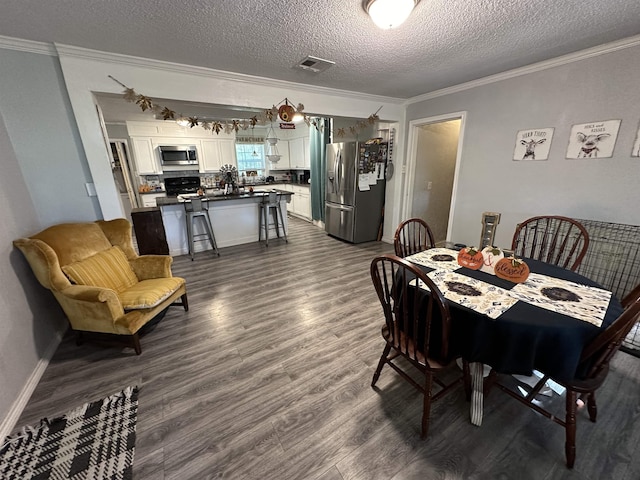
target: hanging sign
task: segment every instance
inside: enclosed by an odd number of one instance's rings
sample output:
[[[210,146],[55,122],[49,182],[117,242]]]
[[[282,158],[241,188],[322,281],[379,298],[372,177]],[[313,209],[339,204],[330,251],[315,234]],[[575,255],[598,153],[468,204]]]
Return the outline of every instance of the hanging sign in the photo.
[[[295,123],[280,123],[279,125],[280,129],[286,130],[289,129],[295,129]]]

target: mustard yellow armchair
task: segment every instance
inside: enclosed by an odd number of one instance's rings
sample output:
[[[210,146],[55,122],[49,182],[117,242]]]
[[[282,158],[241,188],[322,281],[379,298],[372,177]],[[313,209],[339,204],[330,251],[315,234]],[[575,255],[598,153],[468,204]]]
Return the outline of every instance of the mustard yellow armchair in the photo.
[[[138,333],[143,326],[171,305],[181,305],[188,312],[188,305],[185,279],[171,276],[172,257],[163,255],[138,255],[133,247],[130,221],[123,219],[115,220],[54,225],[30,237],[17,239],[12,243],[22,251],[39,282],[53,293],[69,320],[72,329],[78,332],[78,342],[82,340],[83,332],[119,335],[140,355],[141,349]]]

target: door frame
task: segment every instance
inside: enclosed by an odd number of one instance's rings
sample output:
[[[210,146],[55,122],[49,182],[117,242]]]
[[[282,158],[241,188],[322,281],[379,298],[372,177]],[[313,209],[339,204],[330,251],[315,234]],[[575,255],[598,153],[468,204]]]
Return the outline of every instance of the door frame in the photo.
[[[457,149],[450,209],[449,211],[446,240],[451,241],[450,235],[453,223],[453,213],[455,209],[463,144],[467,112],[461,111],[441,115],[413,120],[409,121],[409,127],[407,148],[408,148],[407,156],[402,215],[404,219],[410,218],[414,188],[417,159],[418,130],[421,126],[455,120],[461,120]]]

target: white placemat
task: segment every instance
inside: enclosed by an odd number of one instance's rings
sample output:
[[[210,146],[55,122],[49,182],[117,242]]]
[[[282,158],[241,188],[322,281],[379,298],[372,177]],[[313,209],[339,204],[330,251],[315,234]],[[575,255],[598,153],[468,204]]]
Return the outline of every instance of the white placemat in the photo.
[[[405,258],[407,261],[427,267],[439,270],[453,271],[461,268],[457,261],[458,251],[445,248],[433,248],[411,255]]]
[[[507,293],[511,297],[546,309],[588,322],[598,327],[601,326],[611,298],[611,292],[605,290],[535,273],[531,273],[525,282],[517,285]]]
[[[436,270],[428,274],[445,297],[448,300],[476,311],[493,319],[497,318],[511,307],[518,300],[509,296],[507,291],[499,287],[491,285],[476,279],[453,272],[440,270]],[[426,289],[426,285],[420,281],[420,287]],[[415,279],[413,283],[415,286]]]

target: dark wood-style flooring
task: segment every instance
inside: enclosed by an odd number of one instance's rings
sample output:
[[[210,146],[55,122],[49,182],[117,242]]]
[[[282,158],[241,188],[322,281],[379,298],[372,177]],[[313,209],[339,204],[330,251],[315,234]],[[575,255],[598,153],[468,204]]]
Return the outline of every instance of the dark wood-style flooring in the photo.
[[[592,425],[584,412],[579,412],[576,467],[571,472],[564,465],[564,429],[494,390],[485,401],[484,424],[479,428],[471,425],[462,387],[433,405],[429,439],[420,441],[421,396],[387,366],[383,371],[375,391],[369,384],[383,346],[380,330],[382,315],[367,269],[374,255],[392,251],[392,246],[377,242],[353,245],[333,239],[309,223],[291,218],[289,243],[271,239],[269,247],[256,243],[222,249],[220,258],[205,252],[197,254],[194,263],[186,256],[174,258],[174,274],[187,278],[190,312],[174,307],[141,338],[143,353],[137,357],[131,349],[109,348],[88,344],[78,347],[70,333],[65,337],[20,418],[19,425],[33,424],[44,416],[53,417],[85,402],[100,399],[132,384],[140,387],[134,478],[138,479],[315,479],[319,480],[426,479],[604,479],[640,479],[640,359],[619,352],[598,398],[599,422]]]

